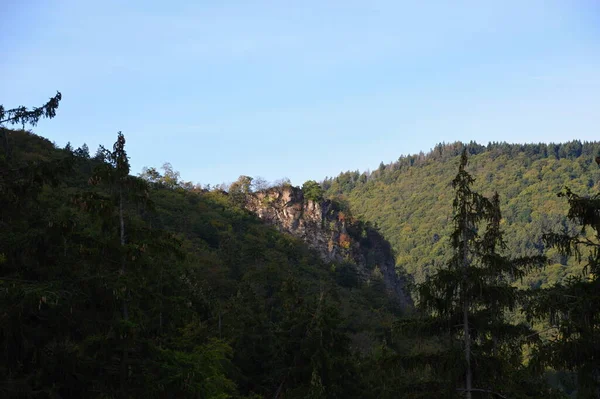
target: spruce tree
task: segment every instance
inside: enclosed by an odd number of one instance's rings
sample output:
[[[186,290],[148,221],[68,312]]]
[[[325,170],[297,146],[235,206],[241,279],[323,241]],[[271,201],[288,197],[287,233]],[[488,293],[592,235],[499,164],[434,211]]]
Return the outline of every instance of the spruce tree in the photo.
[[[223,373],[222,368],[227,362],[230,350],[227,345],[217,340],[207,341],[205,337],[196,337],[193,331],[183,332],[199,322],[190,302],[196,279],[186,264],[180,241],[167,231],[153,227],[148,218],[156,219],[150,199],[147,181],[129,175],[129,161],[125,148],[125,137],[120,132],[111,151],[102,147],[100,153],[103,160],[89,180],[91,186],[88,191],[76,198],[76,203],[86,210],[94,224],[94,250],[102,256],[89,259],[95,277],[97,297],[92,298],[99,311],[95,318],[102,321],[96,330],[85,337],[81,345],[88,383],[96,390],[109,393],[111,398],[122,398],[152,396],[163,397],[168,393],[174,397],[211,397],[210,390],[222,394],[233,390],[233,386]]]
[[[462,360],[454,358],[455,376],[463,380],[456,390],[471,399],[475,393],[484,393],[501,397],[515,384],[516,372],[522,365],[521,347],[532,333],[526,325],[512,325],[506,322],[506,313],[516,309],[520,296],[518,290],[510,284],[516,278],[521,278],[528,269],[544,264],[544,257],[535,257],[512,259],[502,254],[506,247],[500,227],[501,217],[498,193],[489,199],[471,189],[474,179],[467,171],[467,153],[463,150],[458,173],[451,183],[455,191],[453,224],[454,228],[450,238],[453,253],[446,265],[427,278],[418,288],[421,308],[431,316],[429,323],[453,342],[462,341]]]
[[[55,96],[49,99],[49,101],[40,107],[34,107],[31,110],[23,106],[21,106],[11,109],[5,109],[0,103],[0,131],[2,131],[4,135],[4,146],[5,158],[8,159],[10,155],[8,135],[9,131],[3,127],[4,123],[13,125],[17,124],[21,124],[23,128],[27,125],[36,126],[39,120],[43,117],[50,119],[54,118],[56,115],[56,111],[62,98],[62,94],[59,91]]]
[[[569,220],[580,225],[580,230],[572,234],[564,232],[544,234],[544,240],[546,244],[557,249],[562,256],[573,256],[580,262],[584,263],[580,274],[569,277],[563,282],[542,290],[535,295],[526,310],[529,319],[546,321],[551,325],[552,337],[537,347],[534,358],[539,366],[548,366],[560,370],[571,370],[577,373],[577,399],[600,398],[600,193],[589,197],[579,196],[567,188],[558,196],[567,198],[570,207],[567,216]]]

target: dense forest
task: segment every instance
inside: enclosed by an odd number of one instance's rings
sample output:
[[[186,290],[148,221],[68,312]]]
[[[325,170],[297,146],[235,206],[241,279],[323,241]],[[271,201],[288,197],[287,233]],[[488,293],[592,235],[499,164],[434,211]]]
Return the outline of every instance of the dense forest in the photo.
[[[399,312],[376,283],[350,289],[337,285],[335,272],[301,242],[268,227],[221,192],[184,189],[167,174],[150,183],[129,175],[124,136],[120,135],[114,147],[90,157],[87,148],[57,149],[48,140],[24,131],[4,131],[9,134],[10,160],[2,172],[1,297],[3,311],[0,332],[2,351],[0,391],[3,397],[228,397],[266,396],[301,397],[326,392],[328,397],[363,397],[370,375],[358,370],[364,366],[353,349],[368,353],[383,342]]]
[[[552,260],[549,266],[524,278],[524,284],[532,288],[549,286],[579,272],[579,267],[573,258],[562,256],[556,251],[547,247],[542,240],[544,232],[571,230],[576,226],[566,218],[568,203],[556,195],[567,186],[581,195],[596,194],[600,188],[600,169],[593,158],[600,152],[600,142],[584,143],[573,141],[561,144],[521,144],[491,143],[485,146],[474,143],[439,144],[429,153],[399,157],[399,161],[386,165],[382,163],[374,172],[345,172],[334,178],[326,178],[322,183],[328,195],[338,197],[347,202],[358,217],[376,224],[395,250],[398,264],[411,273],[417,282],[422,282],[427,274],[446,261],[449,255],[447,237],[451,230],[452,204],[453,191],[450,185],[455,174],[461,152],[465,149],[470,156],[469,170],[475,179],[473,188],[490,197],[496,190],[499,194],[503,218],[502,226],[508,233],[506,239],[509,250],[514,256],[546,255]]]
[[[167,165],[161,172],[151,167],[138,176],[131,176],[125,136],[119,132],[112,147],[100,147],[92,157],[87,146],[60,148],[30,131],[1,128],[0,193],[0,396],[10,398],[503,398],[598,398],[600,391],[599,293],[600,257],[600,197],[587,195],[598,190],[597,144],[518,146],[441,145],[428,156],[406,157],[371,174],[347,173],[322,183],[326,195],[357,218],[376,223],[398,252],[397,262],[413,274],[415,307],[401,309],[388,295],[382,280],[346,280],[334,263],[325,261],[304,243],[267,225],[243,207],[243,195],[200,188],[185,182]],[[35,125],[40,118],[54,118],[61,93],[39,108],[0,109],[0,123]],[[305,185],[307,198],[321,199],[322,193],[314,182]]]

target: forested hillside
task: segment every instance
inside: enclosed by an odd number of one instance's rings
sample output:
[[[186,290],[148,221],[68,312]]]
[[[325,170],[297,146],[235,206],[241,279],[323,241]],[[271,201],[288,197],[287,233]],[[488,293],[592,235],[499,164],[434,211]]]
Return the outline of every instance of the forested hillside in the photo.
[[[422,282],[425,276],[448,259],[449,234],[451,226],[453,192],[450,184],[457,168],[460,154],[465,147],[470,155],[469,170],[475,179],[474,190],[488,196],[498,191],[503,216],[502,227],[506,232],[508,251],[515,256],[547,254],[552,262],[548,267],[525,277],[524,282],[529,287],[545,287],[552,283],[563,281],[566,276],[581,271],[572,259],[558,255],[555,250],[547,250],[542,240],[542,233],[573,228],[566,218],[568,203],[556,195],[566,186],[582,195],[596,193],[600,187],[600,169],[594,160],[600,149],[600,142],[584,143],[575,141],[562,144],[519,144],[491,143],[485,146],[474,143],[465,144],[459,143],[437,145],[430,153],[399,157],[399,161],[381,166],[371,173],[349,172],[341,173],[338,177],[325,179],[323,185],[328,195],[338,197],[348,202],[354,213],[364,220],[377,224],[396,252],[397,263],[413,275],[417,282]]]
[[[86,147],[58,149],[46,139],[27,132],[5,130],[7,149],[1,155],[0,199],[0,396],[26,398],[151,398],[302,397],[367,397],[371,381],[370,355],[388,338],[398,310],[386,294],[381,281],[340,286],[335,269],[299,240],[275,230],[239,206],[225,193],[182,186],[174,172],[154,173],[152,181],[130,176],[124,136],[120,135],[113,148],[100,148],[93,158]]]
[[[385,188],[386,175],[426,173],[439,179],[447,173],[450,183],[432,182],[443,188],[434,202],[423,178],[413,182],[411,197],[428,199],[419,211],[437,236],[422,246],[423,253],[439,244],[439,267],[418,287],[417,308],[405,313],[389,295],[381,275],[372,272],[367,279],[349,279],[347,267],[326,260],[300,240],[274,229],[249,212],[235,192],[209,191],[181,181],[168,164],[162,173],[150,167],[138,177],[130,175],[125,136],[119,133],[112,148],[100,147],[92,158],[87,147],[58,149],[49,141],[28,131],[1,129],[4,137],[0,167],[0,395],[9,398],[397,398],[463,397],[467,393],[483,397],[562,398],[566,392],[583,399],[597,395],[597,377],[597,256],[589,260],[590,277],[564,280],[566,284],[545,289],[519,290],[510,284],[529,269],[542,267],[543,256],[524,258],[504,254],[504,237],[516,242],[508,229],[530,219],[501,222],[499,200],[471,191],[471,170],[483,174],[486,151],[471,157],[469,167],[465,153],[457,176],[454,155],[436,163],[434,157],[380,172],[345,190],[350,203],[363,188]],[[546,197],[560,226],[569,210],[571,224],[585,223],[597,232],[596,214],[599,204],[567,192],[567,202],[548,191]],[[524,245],[515,254],[550,254],[566,264],[578,238],[556,236]],[[594,172],[594,165],[582,156],[557,161],[565,170]],[[560,332],[554,340],[533,331],[532,324],[550,319]],[[336,204],[335,221],[350,216],[348,204]],[[497,172],[483,189],[492,191],[492,181],[514,181]],[[517,322],[507,315],[522,308],[526,317]],[[461,223],[460,203],[474,208]],[[514,166],[506,155],[498,154],[492,161]],[[332,193],[343,178],[325,183]],[[551,171],[548,158],[541,157],[531,163],[542,162]],[[298,201],[305,201],[305,193],[296,187]],[[558,253],[549,252],[544,243],[557,246]],[[433,226],[439,221],[448,225],[436,231]],[[513,218],[522,211],[514,204]]]

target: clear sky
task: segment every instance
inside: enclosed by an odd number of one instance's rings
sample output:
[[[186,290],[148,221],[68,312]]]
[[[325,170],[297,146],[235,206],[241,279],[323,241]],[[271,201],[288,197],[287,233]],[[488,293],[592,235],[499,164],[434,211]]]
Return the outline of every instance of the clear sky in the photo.
[[[99,144],[112,145],[119,130],[124,132],[134,172],[169,161],[185,180],[211,184],[233,181],[240,175],[261,176],[269,181],[288,176],[297,186],[307,179],[319,180],[346,170],[376,169],[380,161],[390,162],[405,154],[427,151],[439,142],[465,141],[558,142],[574,139],[600,140],[600,0],[480,0],[380,1],[324,0],[280,1],[224,0],[172,1],[4,0],[0,12],[2,60],[0,64],[0,102],[6,107],[40,105],[58,90],[64,95],[56,119],[41,122],[34,131],[64,146],[69,140],[75,148],[86,142],[93,154]]]

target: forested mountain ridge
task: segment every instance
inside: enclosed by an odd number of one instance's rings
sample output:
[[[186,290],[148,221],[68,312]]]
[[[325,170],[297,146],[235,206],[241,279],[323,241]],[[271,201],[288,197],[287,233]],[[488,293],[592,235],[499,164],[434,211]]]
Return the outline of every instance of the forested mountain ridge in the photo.
[[[124,136],[119,133],[112,149],[100,148],[92,158],[87,147],[59,149],[45,139],[27,132],[4,129],[6,151],[0,152],[0,349],[0,395],[13,398],[49,397],[132,398],[148,397],[231,398],[396,398],[463,397],[461,335],[444,327],[457,324],[425,309],[405,313],[387,294],[393,266],[377,264],[392,260],[388,245],[372,225],[352,216],[347,202],[326,200],[321,186],[310,180],[300,189],[285,184],[262,191],[250,190],[250,177],[243,176],[226,191],[204,189],[178,180],[178,174],[166,166],[163,174],[150,167],[138,177],[130,176]],[[546,383],[544,369],[525,365],[524,335],[530,344],[542,344],[525,324],[511,324],[502,311],[487,312],[487,307],[514,307],[516,297],[482,299],[469,317],[473,320],[490,320],[497,337],[484,334],[470,341],[474,350],[473,391],[520,398],[565,397]],[[593,357],[554,356],[554,347],[548,348],[553,364],[543,357],[539,360],[563,370],[587,367]],[[474,236],[471,244],[488,246],[486,257],[507,266],[510,261]],[[498,228],[497,204],[493,199],[480,216]],[[528,310],[532,319],[546,317],[544,301]],[[442,300],[431,298],[440,307],[456,306],[456,299]],[[277,218],[287,235],[263,222]],[[311,249],[300,238],[327,244],[325,256],[321,244]],[[348,259],[360,264],[364,255],[364,270],[356,273]],[[502,279],[506,292],[514,292],[508,281]],[[516,270],[524,264],[517,263],[505,270]],[[330,224],[318,233],[318,224]],[[555,386],[564,387],[562,375]],[[572,383],[563,391],[574,392]],[[467,187],[469,174],[463,170]]]
[[[24,131],[3,129],[8,144],[0,156],[0,344],[0,396],[9,398],[52,397],[126,398],[159,397],[216,398],[239,397],[367,397],[375,382],[377,361],[372,355],[387,337],[399,310],[386,295],[382,280],[373,278],[367,283],[351,281],[298,239],[275,230],[238,205],[232,195],[185,186],[172,175],[153,174],[152,182],[129,175],[124,136],[120,134],[112,149],[100,148],[92,158],[87,147],[58,149],[46,139]]]
[[[495,190],[499,193],[508,250],[515,256],[546,254],[550,257],[551,264],[546,268],[525,278],[524,283],[531,287],[544,287],[554,282],[562,281],[567,275],[580,272],[573,261],[559,255],[552,249],[546,251],[542,238],[542,233],[573,228],[566,218],[568,204],[556,194],[566,186],[582,195],[596,193],[600,185],[600,170],[594,159],[600,150],[600,142],[585,142],[573,141],[562,144],[521,144],[491,143],[485,146],[474,143],[439,144],[430,153],[399,157],[399,161],[386,165],[382,163],[379,168],[371,173],[345,172],[334,178],[326,178],[322,184],[328,196],[334,196],[346,201],[359,218],[376,224],[392,245],[397,257],[397,264],[412,274],[417,282],[423,281],[424,277],[447,259],[449,226],[452,212],[452,192],[450,183],[455,172],[461,151],[466,148],[469,154],[469,169],[475,179],[474,189],[489,197]]]

